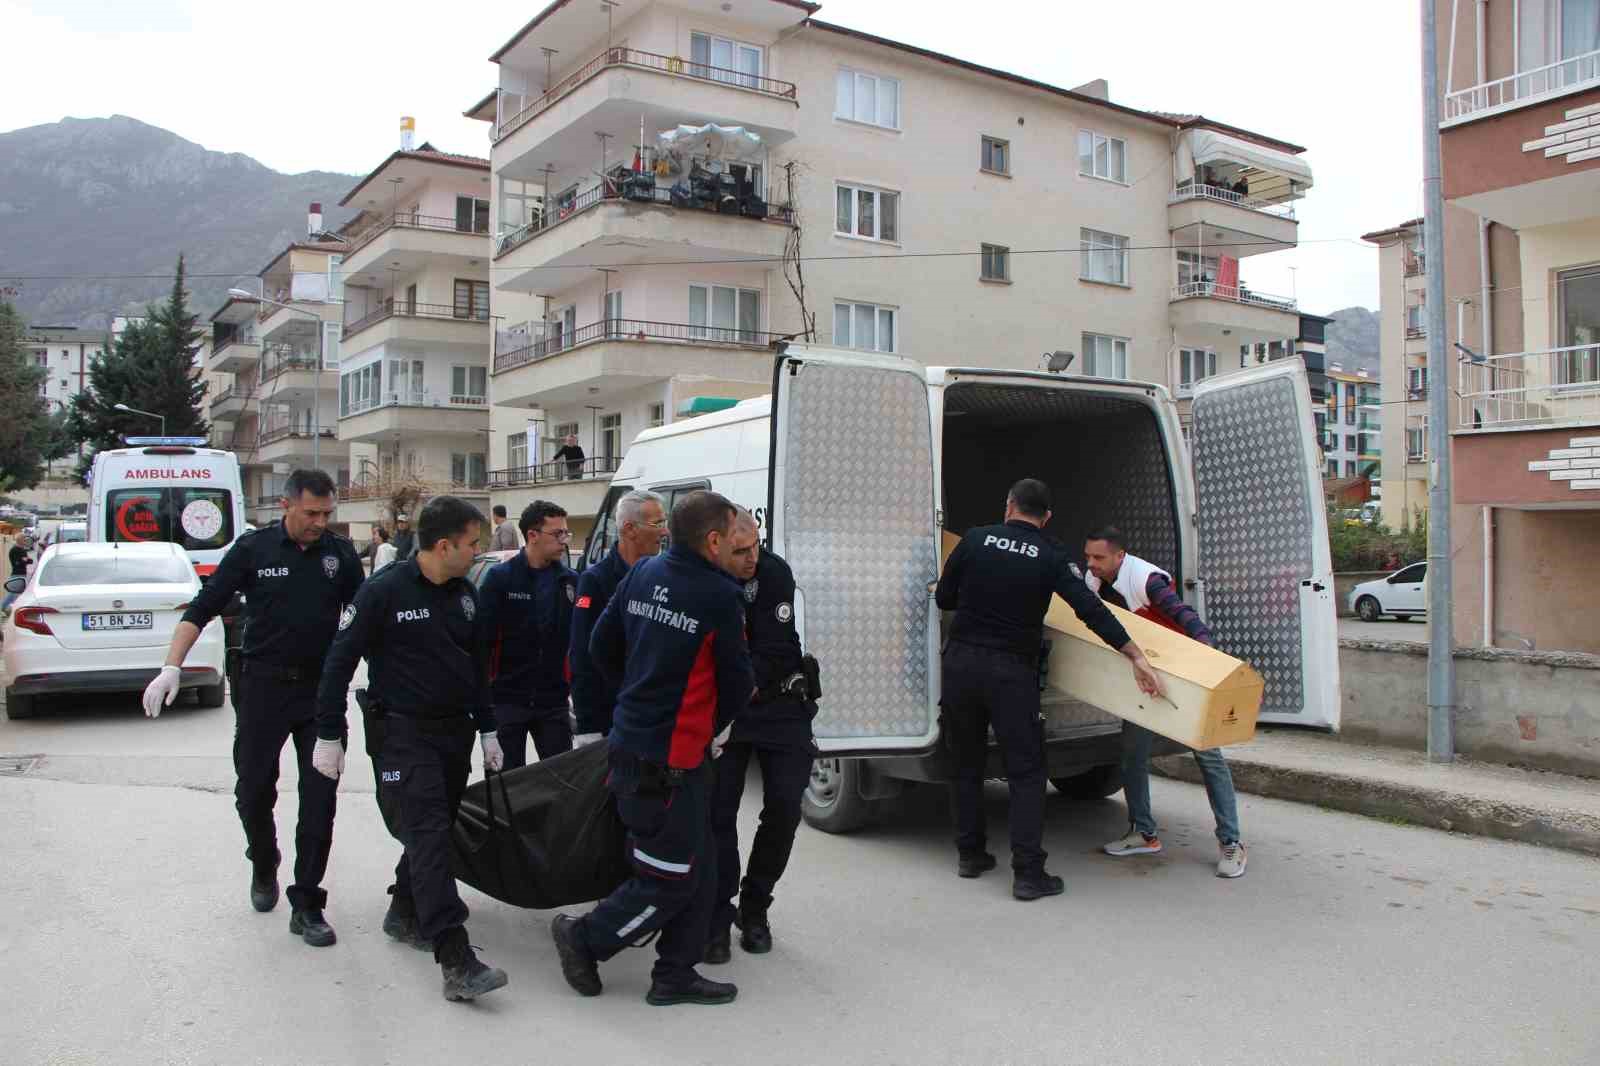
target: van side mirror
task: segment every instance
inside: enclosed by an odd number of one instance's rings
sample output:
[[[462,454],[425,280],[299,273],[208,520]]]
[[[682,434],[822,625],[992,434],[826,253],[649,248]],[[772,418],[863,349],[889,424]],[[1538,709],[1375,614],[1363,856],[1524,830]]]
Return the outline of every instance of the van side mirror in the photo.
[[[10,578],[6,580],[3,587],[7,593],[16,594],[20,594],[26,589],[26,578],[19,575]]]

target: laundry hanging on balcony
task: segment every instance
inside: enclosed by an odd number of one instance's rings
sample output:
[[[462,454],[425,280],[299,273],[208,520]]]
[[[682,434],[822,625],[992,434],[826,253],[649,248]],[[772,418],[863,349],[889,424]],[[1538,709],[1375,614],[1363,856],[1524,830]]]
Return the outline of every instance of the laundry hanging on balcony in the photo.
[[[757,182],[764,151],[763,138],[741,126],[724,126],[709,123],[697,126],[686,124],[659,133],[658,173],[667,176],[684,175],[671,187],[671,201],[675,206],[697,208],[761,218],[766,216],[768,208]]]

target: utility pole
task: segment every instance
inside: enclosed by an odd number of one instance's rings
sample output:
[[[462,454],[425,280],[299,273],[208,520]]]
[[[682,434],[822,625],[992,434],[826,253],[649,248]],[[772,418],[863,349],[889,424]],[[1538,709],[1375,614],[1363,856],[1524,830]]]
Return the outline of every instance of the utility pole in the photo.
[[[1428,615],[1431,633],[1428,688],[1428,758],[1431,763],[1453,762],[1456,694],[1452,618],[1451,500],[1452,496],[1449,424],[1450,375],[1447,369],[1443,237],[1443,209],[1435,0],[1419,0],[1421,9],[1424,164],[1424,256],[1429,268],[1426,273],[1429,409],[1428,443],[1430,476],[1428,526]]]

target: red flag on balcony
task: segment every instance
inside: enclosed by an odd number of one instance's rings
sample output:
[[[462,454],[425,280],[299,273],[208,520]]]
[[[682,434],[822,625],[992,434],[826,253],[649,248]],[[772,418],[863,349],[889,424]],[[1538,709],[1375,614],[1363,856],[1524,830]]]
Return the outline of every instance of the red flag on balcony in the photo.
[[[1217,287],[1220,295],[1226,298],[1237,298],[1239,282],[1239,261],[1236,257],[1220,256],[1218,263]]]

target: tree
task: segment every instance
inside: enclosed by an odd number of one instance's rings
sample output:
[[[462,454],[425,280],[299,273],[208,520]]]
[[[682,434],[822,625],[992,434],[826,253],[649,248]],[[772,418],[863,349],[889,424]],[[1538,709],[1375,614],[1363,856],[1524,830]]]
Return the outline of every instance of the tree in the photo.
[[[147,416],[116,410],[118,404],[165,417],[165,433],[170,436],[206,436],[209,428],[200,411],[208,387],[193,365],[200,332],[196,326],[197,318],[187,307],[184,260],[180,254],[172,292],[164,305],[150,307],[145,321],[134,320],[105,354],[91,366],[88,388],[75,397],[66,423],[69,439],[82,442],[87,448],[78,468],[78,477],[86,483],[94,452],[123,446],[125,436],[155,435],[161,426]]]
[[[5,414],[0,420],[0,485],[8,490],[33,488],[45,475],[47,462],[61,446],[53,430],[47,402],[41,390],[47,371],[32,361],[24,347],[25,326],[13,305],[0,302],[0,410]]]

